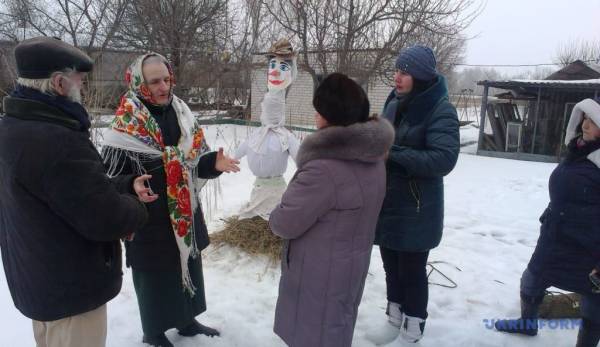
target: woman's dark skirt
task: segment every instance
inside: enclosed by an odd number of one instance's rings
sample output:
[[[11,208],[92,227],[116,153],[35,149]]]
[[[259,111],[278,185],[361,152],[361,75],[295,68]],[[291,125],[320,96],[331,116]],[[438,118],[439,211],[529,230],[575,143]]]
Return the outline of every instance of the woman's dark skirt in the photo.
[[[196,288],[195,294],[192,298],[189,293],[184,290],[180,271],[139,271],[132,269],[133,280],[138,302],[143,332],[147,336],[153,336],[162,333],[171,328],[182,328],[190,324],[195,317],[206,310],[206,306],[201,258],[189,259],[189,270],[193,283]]]

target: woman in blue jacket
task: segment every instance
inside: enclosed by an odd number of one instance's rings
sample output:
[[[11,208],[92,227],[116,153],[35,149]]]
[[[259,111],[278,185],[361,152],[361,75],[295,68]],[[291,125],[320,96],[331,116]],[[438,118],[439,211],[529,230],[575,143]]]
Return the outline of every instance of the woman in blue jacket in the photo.
[[[436,57],[429,47],[417,45],[401,51],[396,61],[395,85],[384,106],[383,116],[391,122],[395,129],[395,139],[387,161],[387,186],[385,199],[378,221],[375,244],[379,245],[386,277],[388,306],[386,311],[389,323],[380,331],[373,332],[367,337],[378,345],[392,341],[400,334],[402,339],[415,343],[422,337],[427,316],[428,288],[426,267],[429,251],[439,244],[442,236],[444,207],[443,179],[455,166],[459,151],[459,125],[456,109],[449,102],[445,77],[436,72]]]
[[[600,100],[585,99],[574,106],[566,131],[565,140],[568,150],[566,158],[552,173],[549,180],[550,203],[540,218],[542,224],[539,238],[535,250],[529,263],[521,278],[521,318],[513,320],[504,320],[496,322],[496,329],[500,331],[535,336],[538,330],[538,308],[543,299],[545,290],[551,286],[582,294],[581,313],[583,318],[578,336],[577,347],[596,347],[600,339],[600,294],[590,280],[590,274],[599,274],[600,267]]]

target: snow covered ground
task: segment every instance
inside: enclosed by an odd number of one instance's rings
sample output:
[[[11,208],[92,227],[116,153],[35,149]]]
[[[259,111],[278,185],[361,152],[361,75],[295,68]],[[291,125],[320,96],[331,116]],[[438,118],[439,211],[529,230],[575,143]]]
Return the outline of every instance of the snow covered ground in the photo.
[[[445,234],[441,245],[430,253],[430,261],[445,261],[438,268],[459,285],[453,289],[430,285],[429,317],[424,338],[418,345],[426,346],[573,346],[576,338],[576,330],[559,330],[543,329],[536,338],[510,336],[487,329],[483,320],[517,316],[519,312],[519,278],[535,246],[539,227],[538,217],[548,202],[547,180],[555,164],[537,163],[480,157],[462,152],[455,170],[445,179],[446,195]],[[178,346],[223,346],[274,347],[285,345],[271,332],[280,270],[263,258],[249,256],[234,248],[210,246],[203,254],[208,311],[199,317],[201,321],[222,330],[222,338],[182,338],[173,329],[166,334]],[[137,305],[129,268],[124,270],[124,284],[121,293],[109,303],[108,347],[143,346]],[[385,289],[384,274],[379,253],[375,247],[356,326],[353,347],[370,347],[375,346],[365,339],[366,332],[385,322]],[[22,316],[13,306],[4,275],[0,275],[0,346],[34,346],[30,320]],[[221,218],[234,214],[249,197],[253,179],[244,158],[240,174],[224,174],[220,179],[222,194],[220,206],[209,226],[210,231],[218,230]],[[214,148],[221,146],[230,152],[249,130],[240,126],[222,125],[208,127],[207,134],[209,142]],[[468,126],[461,128],[463,142],[476,138],[476,128]],[[430,281],[448,284],[439,274],[432,273]],[[285,178],[290,179],[296,167],[291,162]],[[472,153],[472,146],[462,149]]]

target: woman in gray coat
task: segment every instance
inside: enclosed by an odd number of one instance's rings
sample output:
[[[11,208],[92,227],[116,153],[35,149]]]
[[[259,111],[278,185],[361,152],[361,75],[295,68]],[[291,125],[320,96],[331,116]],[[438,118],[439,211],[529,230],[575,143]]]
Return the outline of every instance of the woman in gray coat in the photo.
[[[350,346],[369,264],[376,223],[385,193],[385,170],[384,159],[393,140],[393,130],[388,121],[369,118],[369,103],[366,95],[360,86],[343,74],[335,73],[326,78],[316,90],[313,103],[317,112],[315,117],[318,130],[304,140],[298,152],[297,161],[298,170],[283,196],[281,203],[270,215],[270,229],[285,240],[278,300],[276,309],[274,330],[288,345],[293,347]]]

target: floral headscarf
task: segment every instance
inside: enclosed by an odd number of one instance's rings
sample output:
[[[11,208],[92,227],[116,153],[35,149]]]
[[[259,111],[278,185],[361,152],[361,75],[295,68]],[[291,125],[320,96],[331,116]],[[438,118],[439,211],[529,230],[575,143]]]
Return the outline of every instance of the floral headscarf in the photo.
[[[169,99],[172,100],[173,94],[173,88],[175,85],[175,79],[172,68],[168,61],[162,56],[156,53],[148,53],[137,58],[127,69],[125,76],[125,80],[129,90],[134,92],[138,97],[153,105],[160,106],[153,97],[147,85],[146,85],[142,71],[143,64],[145,60],[151,57],[158,57],[164,63],[168,70],[171,84],[171,87],[169,93]]]

